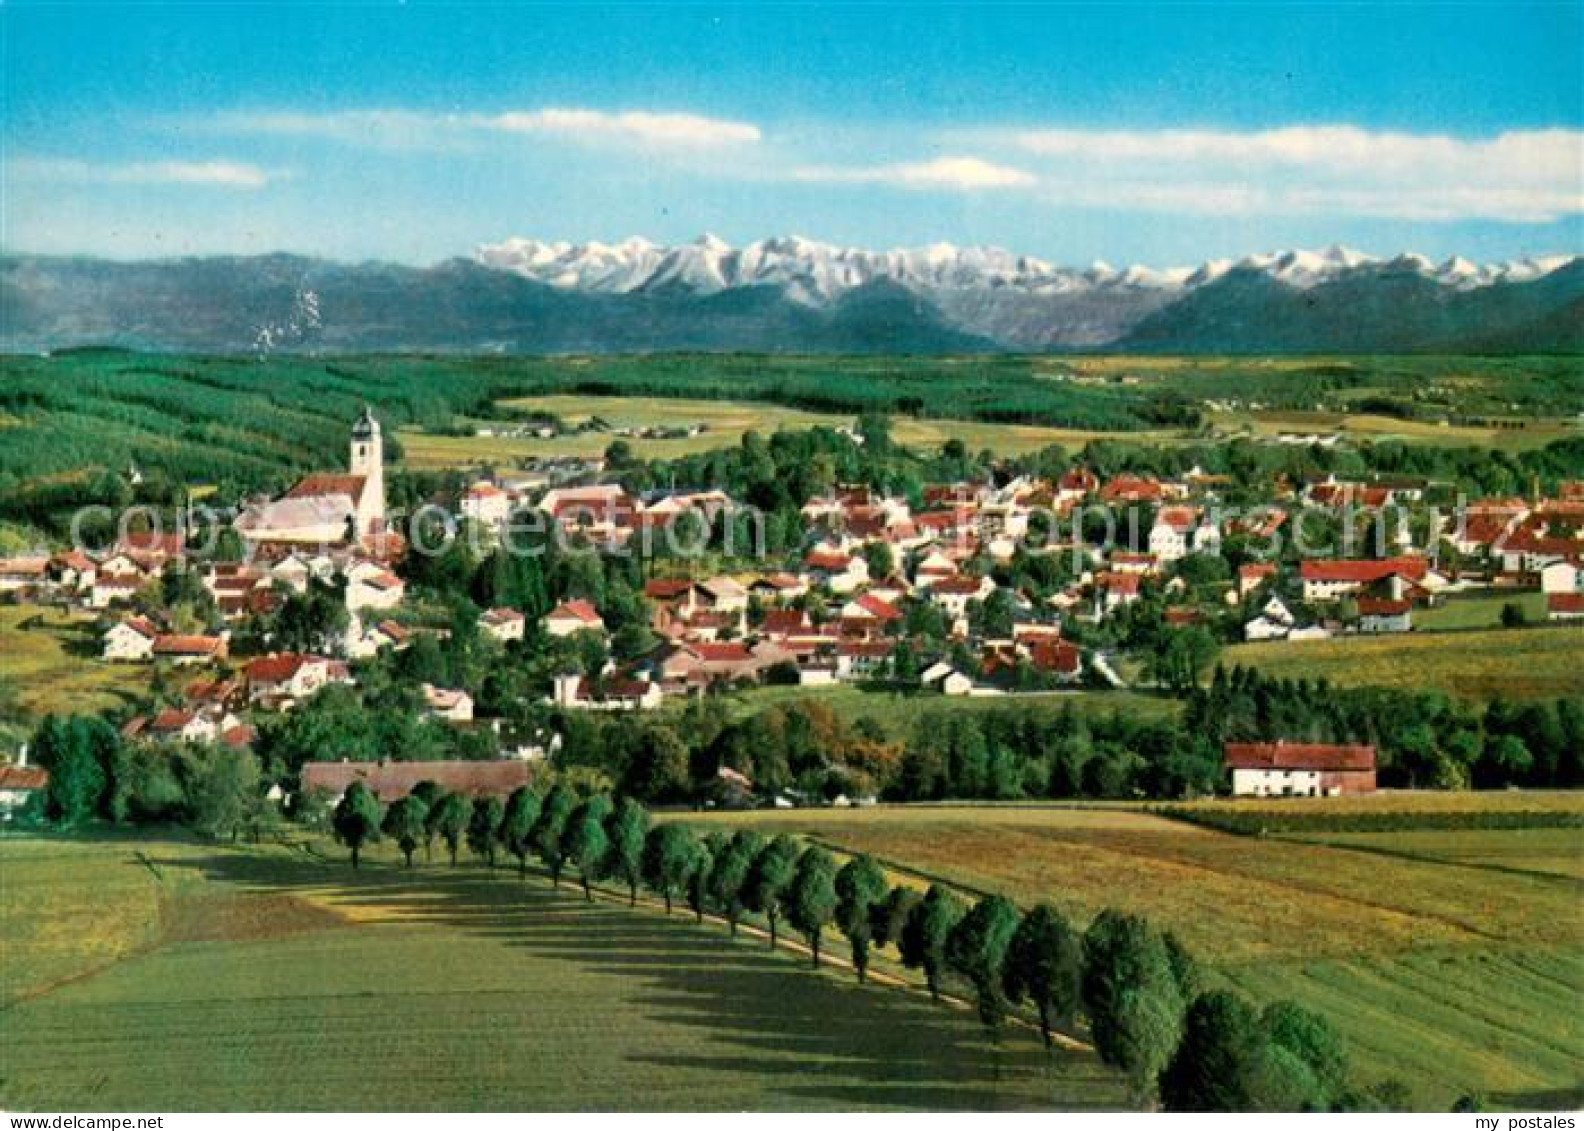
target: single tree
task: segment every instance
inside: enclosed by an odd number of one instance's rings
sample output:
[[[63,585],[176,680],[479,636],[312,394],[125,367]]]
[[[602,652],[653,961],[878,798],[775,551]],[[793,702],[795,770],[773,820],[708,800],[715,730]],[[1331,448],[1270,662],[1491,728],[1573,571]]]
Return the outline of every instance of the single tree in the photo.
[[[629,889],[630,905],[635,906],[638,888],[644,877],[644,855],[650,822],[648,813],[642,804],[631,798],[623,798],[606,820],[606,835],[609,842],[609,864],[611,874],[626,883]]]
[[[686,890],[688,905],[694,913],[697,922],[702,923],[705,912],[711,901],[711,884],[714,873],[714,861],[725,852],[728,841],[721,832],[711,832],[696,842],[696,854],[689,873]]]
[[[1165,941],[1142,918],[1107,909],[1097,916],[1083,937],[1084,960],[1081,989],[1095,1047],[1103,1061],[1123,1069],[1141,1100],[1151,1097],[1159,1073],[1177,1047],[1181,1033],[1185,1004]]]
[[[527,859],[532,849],[532,833],[541,811],[541,802],[539,796],[525,785],[514,790],[507,799],[500,831],[500,842],[518,860],[519,878],[526,878]]]
[[[813,966],[818,967],[823,930],[833,919],[837,902],[835,883],[837,869],[832,854],[818,846],[810,846],[798,859],[792,881],[782,896],[787,919],[806,939],[810,947]]]
[[[1003,896],[992,895],[978,901],[949,933],[947,941],[947,961],[974,986],[981,1023],[993,1034],[997,1033],[1007,1011],[1002,990],[1007,954],[1020,920],[1016,907]]]
[[[363,782],[354,781],[347,789],[335,809],[332,824],[337,838],[350,849],[353,869],[359,868],[361,850],[364,845],[378,840],[382,817],[379,801]]]
[[[771,839],[756,855],[750,865],[743,887],[743,904],[747,909],[765,915],[769,930],[770,947],[774,948],[778,941],[778,925],[782,898],[793,880],[799,860],[799,847],[797,841],[784,833]]]
[[[418,797],[423,801],[426,810],[423,840],[426,862],[432,862],[432,846],[438,830],[434,815],[439,802],[446,792],[440,785],[431,779],[425,779],[413,785],[409,795]]]
[[[726,917],[731,935],[735,937],[739,920],[744,909],[744,890],[748,874],[754,860],[762,849],[764,842],[760,835],[750,830],[738,830],[713,857],[708,882],[709,901]]]
[[[409,794],[394,801],[387,810],[381,828],[383,834],[395,840],[403,854],[407,868],[412,868],[414,851],[422,844],[425,833],[425,820],[427,813],[427,806],[422,798],[414,794]]]
[[[693,831],[683,824],[668,823],[651,828],[645,839],[643,859],[643,875],[648,886],[663,898],[667,914],[671,912],[674,899],[687,893],[689,882],[698,863],[701,847]]]
[[[874,934],[875,911],[887,894],[887,884],[884,872],[871,856],[860,855],[850,859],[837,873],[835,882],[837,895],[836,924],[849,941],[854,968],[860,983],[866,980],[869,961],[870,944]]]
[[[874,946],[896,945],[900,950],[902,933],[909,916],[922,897],[916,890],[899,884],[894,887],[873,908],[871,918],[872,941]]]
[[[495,866],[501,825],[504,814],[504,805],[498,796],[481,796],[474,799],[466,835],[469,848],[474,854],[483,858],[492,870]]]
[[[568,854],[578,868],[580,881],[587,901],[592,902],[591,883],[604,877],[611,844],[605,829],[605,822],[611,811],[611,801],[607,794],[596,794],[579,805],[569,817],[566,832],[566,846]]]
[[[532,833],[534,849],[550,872],[554,886],[558,887],[568,856],[565,841],[569,819],[577,804],[576,796],[568,786],[558,783],[546,795]]]
[[[948,936],[964,913],[961,902],[947,890],[937,885],[932,885],[921,900],[912,907],[903,926],[899,944],[904,964],[911,969],[923,969],[931,996],[938,999],[940,991],[940,979],[947,966],[946,951]]]
[[[1228,991],[1212,991],[1198,997],[1186,1011],[1180,1043],[1160,1077],[1161,1104],[1169,1111],[1234,1112],[1253,1110],[1256,1095],[1254,1085],[1263,1057],[1263,1038],[1253,1009],[1237,995]]]
[[[426,821],[426,826],[431,826],[447,846],[451,866],[456,867],[459,848],[472,814],[472,805],[467,797],[458,793],[447,792],[441,795],[429,811]]]
[[[1082,960],[1080,940],[1059,912],[1047,904],[1039,904],[1025,915],[1013,936],[1007,957],[1003,985],[1009,999],[1015,1004],[1029,998],[1038,1012],[1045,1047],[1052,1048],[1052,1029],[1054,1020],[1069,1023],[1078,1005]]]

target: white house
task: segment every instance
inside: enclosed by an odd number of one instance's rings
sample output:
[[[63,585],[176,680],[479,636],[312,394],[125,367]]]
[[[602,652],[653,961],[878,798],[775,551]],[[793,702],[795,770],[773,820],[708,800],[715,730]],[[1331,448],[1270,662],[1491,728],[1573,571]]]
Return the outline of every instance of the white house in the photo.
[[[543,622],[546,632],[555,637],[565,637],[579,631],[605,632],[606,627],[601,616],[590,602],[580,599],[574,599],[562,603],[545,615]]]
[[[459,506],[461,515],[492,531],[498,531],[506,524],[511,512],[512,498],[506,491],[485,479],[471,484],[462,495]]]
[[[1246,623],[1244,627],[1245,640],[1254,641],[1286,638],[1294,628],[1295,618],[1279,598],[1273,595],[1263,607],[1259,616]]]
[[[440,688],[426,682],[422,687],[426,707],[430,715],[454,723],[471,721],[474,716],[474,700],[466,690]]]
[[[102,636],[102,659],[107,661],[138,662],[152,659],[154,642],[159,634],[154,625],[144,617],[132,617],[111,627]]]
[[[522,613],[512,608],[499,607],[488,610],[479,616],[478,624],[481,631],[492,638],[503,643],[514,641],[520,641],[524,638],[526,619]]]
[[[620,710],[651,710],[662,706],[663,693],[658,683],[643,679],[604,678],[597,687],[594,681],[577,673],[564,673],[554,679],[553,703],[563,709],[615,711]]]
[[[920,675],[921,686],[938,689],[942,694],[956,696],[969,695],[973,688],[973,679],[943,661],[932,665]]]

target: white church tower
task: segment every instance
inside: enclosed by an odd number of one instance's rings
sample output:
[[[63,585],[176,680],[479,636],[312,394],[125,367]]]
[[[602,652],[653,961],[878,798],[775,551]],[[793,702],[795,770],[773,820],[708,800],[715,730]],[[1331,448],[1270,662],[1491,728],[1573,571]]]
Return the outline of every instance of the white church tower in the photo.
[[[358,526],[365,535],[383,527],[386,514],[385,492],[383,474],[383,445],[380,424],[372,415],[371,409],[366,405],[353,427],[350,444],[349,472],[366,480],[358,502]]]

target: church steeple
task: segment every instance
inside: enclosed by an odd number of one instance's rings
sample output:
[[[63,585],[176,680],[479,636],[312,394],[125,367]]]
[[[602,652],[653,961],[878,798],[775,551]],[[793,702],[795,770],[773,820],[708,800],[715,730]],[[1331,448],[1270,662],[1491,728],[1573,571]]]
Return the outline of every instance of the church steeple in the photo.
[[[385,516],[385,495],[383,481],[383,445],[380,424],[373,416],[371,408],[366,404],[352,428],[350,446],[349,470],[351,474],[364,477],[366,481],[359,508],[359,525],[365,534],[383,524]]]

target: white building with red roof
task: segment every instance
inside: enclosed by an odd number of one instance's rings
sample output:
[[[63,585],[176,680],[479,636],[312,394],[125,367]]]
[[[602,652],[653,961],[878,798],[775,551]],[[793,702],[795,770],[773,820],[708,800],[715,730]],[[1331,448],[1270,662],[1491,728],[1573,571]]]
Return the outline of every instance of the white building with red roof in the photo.
[[[565,637],[580,631],[606,632],[606,626],[597,609],[588,600],[574,599],[562,603],[545,615],[543,622],[546,632],[553,637]]]
[[[1231,774],[1233,796],[1279,797],[1326,796],[1375,792],[1376,784],[1376,749],[1370,746],[1279,742],[1225,743],[1224,764]]]

